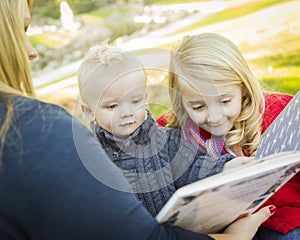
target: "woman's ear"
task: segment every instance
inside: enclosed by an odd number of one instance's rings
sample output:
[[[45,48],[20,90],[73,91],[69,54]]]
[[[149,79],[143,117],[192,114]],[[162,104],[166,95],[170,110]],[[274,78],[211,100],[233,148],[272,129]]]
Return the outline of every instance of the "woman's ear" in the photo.
[[[82,104],[81,107],[82,112],[84,113],[87,118],[91,121],[95,121],[95,116],[91,109],[87,106]]]

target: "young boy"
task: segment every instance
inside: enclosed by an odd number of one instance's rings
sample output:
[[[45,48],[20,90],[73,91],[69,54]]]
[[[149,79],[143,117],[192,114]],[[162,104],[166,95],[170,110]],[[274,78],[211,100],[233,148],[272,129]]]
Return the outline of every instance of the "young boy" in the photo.
[[[113,162],[121,169],[131,185],[138,198],[154,217],[177,189],[182,186],[202,178],[221,172],[226,161],[232,159],[232,155],[227,154],[218,159],[209,158],[202,155],[190,144],[181,139],[179,130],[159,127],[152,118],[150,113],[146,108],[146,77],[143,65],[135,55],[113,46],[104,45],[91,48],[86,58],[80,66],[78,74],[79,87],[82,103],[82,111],[91,119],[91,127],[103,147]]]

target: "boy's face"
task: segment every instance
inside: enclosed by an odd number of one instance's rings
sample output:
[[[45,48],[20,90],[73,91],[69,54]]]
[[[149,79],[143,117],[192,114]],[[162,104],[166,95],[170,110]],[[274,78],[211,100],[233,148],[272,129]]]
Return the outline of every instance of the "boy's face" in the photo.
[[[127,73],[120,77],[114,78],[111,76],[116,75],[108,71],[108,74],[102,74],[99,79],[94,79],[98,82],[92,87],[91,91],[95,92],[98,88],[101,91],[100,97],[90,105],[95,106],[93,110],[97,124],[114,135],[120,138],[126,138],[131,134],[144,122],[146,115],[146,93],[145,76],[144,71],[141,69]],[[124,73],[126,72],[124,68]]]
[[[236,120],[239,116],[241,112],[242,106],[242,92],[239,86],[235,85],[216,85],[212,83],[207,84],[193,87],[189,85],[185,84],[181,92],[183,99],[183,105],[187,113],[193,122],[197,124],[199,127],[216,136],[222,136],[227,134],[232,128]]]

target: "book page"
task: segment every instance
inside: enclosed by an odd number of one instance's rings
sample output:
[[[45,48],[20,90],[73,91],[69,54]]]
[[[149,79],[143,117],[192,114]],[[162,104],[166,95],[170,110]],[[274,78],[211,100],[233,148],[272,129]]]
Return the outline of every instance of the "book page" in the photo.
[[[289,151],[295,150],[300,151],[300,90],[298,92],[280,114],[268,128],[262,136],[260,144],[257,150],[256,157],[257,159],[280,152]]]

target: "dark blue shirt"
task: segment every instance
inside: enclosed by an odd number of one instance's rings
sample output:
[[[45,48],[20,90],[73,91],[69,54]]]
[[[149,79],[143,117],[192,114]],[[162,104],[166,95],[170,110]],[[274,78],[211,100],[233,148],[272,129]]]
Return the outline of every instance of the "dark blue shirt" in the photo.
[[[112,163],[94,138],[92,133],[59,107],[28,98],[11,96],[2,94],[1,99],[8,98],[13,104],[15,109],[10,129],[3,147],[0,177],[0,239],[35,240],[58,240],[121,239],[136,240],[149,239],[211,239],[211,238],[184,230],[176,227],[163,227],[156,222],[130,191],[131,189],[118,168]],[[2,125],[6,110],[4,102],[0,100],[0,121]]]

